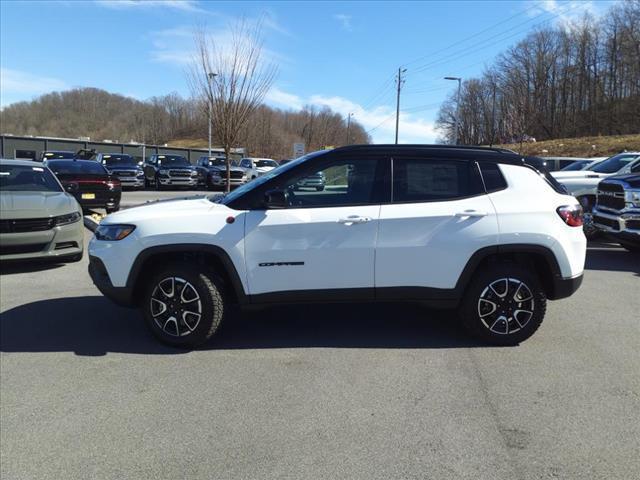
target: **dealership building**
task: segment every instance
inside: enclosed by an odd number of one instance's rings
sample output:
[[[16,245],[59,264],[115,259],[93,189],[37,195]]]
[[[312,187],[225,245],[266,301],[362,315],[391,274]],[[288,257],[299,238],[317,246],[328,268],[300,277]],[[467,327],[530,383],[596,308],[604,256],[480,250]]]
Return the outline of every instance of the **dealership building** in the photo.
[[[136,143],[124,143],[108,141],[92,141],[87,136],[76,139],[32,136],[18,136],[3,134],[0,138],[0,158],[11,159],[41,160],[43,151],[71,151],[75,152],[81,149],[94,150],[98,153],[117,153],[128,154],[140,161],[155,154],[182,155],[189,159],[190,163],[195,164],[198,158],[208,154],[208,149],[173,147],[165,145],[161,146]],[[234,148],[231,153],[231,157],[238,160],[244,156],[245,152],[244,148]],[[211,155],[224,155],[224,150],[219,147],[214,147]]]

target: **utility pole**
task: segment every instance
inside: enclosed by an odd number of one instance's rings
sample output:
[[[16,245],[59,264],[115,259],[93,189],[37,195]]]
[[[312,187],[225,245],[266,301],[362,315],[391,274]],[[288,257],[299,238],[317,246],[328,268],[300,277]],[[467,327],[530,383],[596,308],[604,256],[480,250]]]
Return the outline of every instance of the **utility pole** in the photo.
[[[211,157],[212,155],[212,120],[213,98],[212,83],[217,75],[216,73],[208,72],[208,89],[209,93],[208,104],[209,102],[208,109],[209,114],[208,127],[208,156]]]
[[[354,114],[353,113],[349,113],[348,115],[347,124],[346,144],[347,145],[351,144],[350,143],[350,128],[351,118]]]
[[[459,119],[460,117],[460,105],[461,83],[461,77],[444,77],[445,80],[454,80],[458,82],[458,86],[456,104],[456,114],[454,128],[454,139],[453,144],[456,145],[458,144]]]
[[[399,120],[400,104],[400,95],[401,87],[404,82],[402,78],[402,74],[406,72],[406,69],[398,68],[398,75],[396,80],[397,82],[397,95],[396,118],[395,140],[395,144],[398,144]]]

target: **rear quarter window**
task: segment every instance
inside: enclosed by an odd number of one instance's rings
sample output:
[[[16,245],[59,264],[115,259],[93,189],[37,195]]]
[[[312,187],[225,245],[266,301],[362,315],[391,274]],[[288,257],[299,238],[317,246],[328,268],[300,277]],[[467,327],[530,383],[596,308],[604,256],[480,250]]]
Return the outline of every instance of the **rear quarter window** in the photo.
[[[507,188],[507,183],[498,165],[494,163],[479,162],[479,166],[486,191],[488,193],[499,191]]]

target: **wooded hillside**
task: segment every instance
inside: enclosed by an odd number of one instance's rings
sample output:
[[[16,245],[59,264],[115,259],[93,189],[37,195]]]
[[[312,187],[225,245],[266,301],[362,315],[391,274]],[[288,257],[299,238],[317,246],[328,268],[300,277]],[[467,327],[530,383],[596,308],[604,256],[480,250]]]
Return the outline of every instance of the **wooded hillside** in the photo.
[[[94,140],[134,141],[152,144],[178,143],[187,146],[203,146],[207,141],[207,108],[195,100],[183,98],[175,93],[142,101],[94,88],[80,88],[67,91],[49,93],[29,102],[20,102],[8,106],[0,112],[0,132],[18,135],[36,135],[75,138],[86,135]],[[287,111],[261,106],[242,133],[242,138],[237,147],[246,147],[249,154],[280,159],[291,157],[293,142],[305,142],[308,151],[315,150],[327,145],[339,146],[347,143],[347,120],[328,108],[320,109],[309,106],[300,111]],[[369,143],[370,139],[360,124],[352,120],[349,130],[349,143]],[[216,140],[214,124],[214,145]]]

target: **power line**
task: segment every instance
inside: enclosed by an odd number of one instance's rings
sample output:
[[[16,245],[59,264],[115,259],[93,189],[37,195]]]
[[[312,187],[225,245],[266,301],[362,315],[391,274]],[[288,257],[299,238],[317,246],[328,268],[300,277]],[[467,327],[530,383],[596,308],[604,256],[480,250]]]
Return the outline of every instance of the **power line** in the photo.
[[[530,30],[531,26],[526,29],[517,31],[512,34],[485,45],[481,45],[489,41],[502,36],[518,27],[553,12],[545,12],[515,26],[481,41],[476,47],[470,50],[466,49],[459,50],[453,53],[446,55],[442,58],[433,60],[414,69],[412,73],[418,73],[435,66],[440,66],[457,59],[471,54],[500,43],[508,39],[521,34],[525,30]],[[579,3],[575,5],[571,5],[567,8],[538,23],[534,24],[533,27],[541,25],[578,7]]]
[[[404,64],[405,67],[421,60],[428,57],[442,52],[461,44],[482,34],[513,19],[539,7],[538,5],[534,5],[505,19],[493,25],[470,36],[464,38],[456,42],[436,51],[426,55],[424,55]]]
[[[366,134],[370,134],[372,132],[376,130],[380,127],[385,123],[390,120],[395,116],[395,112],[394,114],[392,114],[370,130],[366,131]]]

